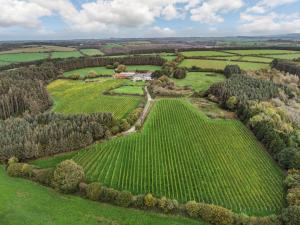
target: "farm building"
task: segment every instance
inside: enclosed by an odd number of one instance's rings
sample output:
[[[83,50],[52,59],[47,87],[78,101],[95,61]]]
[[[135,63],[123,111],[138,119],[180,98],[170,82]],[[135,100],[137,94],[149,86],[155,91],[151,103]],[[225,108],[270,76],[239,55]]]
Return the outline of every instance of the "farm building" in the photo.
[[[151,77],[152,73],[150,72],[141,73],[135,72],[121,72],[123,73],[118,73],[114,74],[114,78],[119,79],[130,79],[134,81],[145,81],[153,79]]]

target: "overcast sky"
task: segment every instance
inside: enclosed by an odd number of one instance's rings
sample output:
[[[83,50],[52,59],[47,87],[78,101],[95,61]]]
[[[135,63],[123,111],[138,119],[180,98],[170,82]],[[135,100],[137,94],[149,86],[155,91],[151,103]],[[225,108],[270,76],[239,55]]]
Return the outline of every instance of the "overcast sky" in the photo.
[[[176,0],[0,0],[0,40],[47,39],[105,38],[116,37],[131,37],[138,38],[142,37],[201,36],[259,35],[292,33],[300,33],[300,0]]]

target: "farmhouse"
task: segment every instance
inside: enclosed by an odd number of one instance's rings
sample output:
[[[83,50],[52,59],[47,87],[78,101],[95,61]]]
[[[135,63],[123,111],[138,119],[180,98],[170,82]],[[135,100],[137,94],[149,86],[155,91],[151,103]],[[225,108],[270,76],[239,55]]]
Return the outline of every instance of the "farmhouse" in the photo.
[[[114,74],[114,78],[117,79],[130,79],[134,81],[145,81],[153,79],[151,77],[152,73],[150,72],[142,72],[144,73],[138,72],[121,72],[123,73],[118,73]]]

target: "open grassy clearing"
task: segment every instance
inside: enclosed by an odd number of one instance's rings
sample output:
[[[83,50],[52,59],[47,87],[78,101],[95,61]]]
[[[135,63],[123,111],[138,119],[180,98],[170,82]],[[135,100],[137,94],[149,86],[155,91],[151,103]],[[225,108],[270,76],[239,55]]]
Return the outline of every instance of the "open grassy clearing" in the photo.
[[[121,86],[121,87],[114,89],[111,91],[112,93],[121,94],[142,95],[144,94],[143,88],[140,86]]]
[[[276,59],[285,59],[290,60],[300,58],[300,53],[295,53],[297,54],[293,54],[277,55],[267,55],[265,56],[270,57]]]
[[[183,201],[193,200],[221,205],[237,212],[242,212],[254,215],[265,215],[278,212],[281,207],[283,192],[282,184],[283,174],[252,134],[242,123],[236,120],[211,120],[191,105],[183,100],[176,100],[164,99],[158,101],[154,106],[147,120],[141,133],[119,138],[100,144],[96,144],[75,154],[74,159],[83,166],[90,181],[99,181],[106,185],[122,190],[129,190],[136,194],[151,192],[159,196],[165,196]],[[46,164],[54,166],[57,161],[50,158],[37,163],[42,166]]]
[[[0,224],[7,225],[70,225],[81,225],[85,224],[94,225],[155,225],[207,225],[206,223],[182,217],[169,216],[130,209],[123,208],[91,201],[83,199],[79,197],[68,195],[62,195],[49,188],[44,187],[32,182],[23,179],[19,179],[8,177],[2,166],[0,166]]]
[[[219,51],[183,51],[185,52],[180,52],[186,57],[202,57],[219,56],[231,56],[232,54]]]
[[[104,53],[97,49],[81,49],[80,51],[84,54],[90,56],[101,55],[105,54]]]
[[[79,77],[84,77],[88,75],[91,72],[95,72],[99,75],[112,75],[114,74],[114,70],[112,69],[108,69],[105,67],[91,67],[87,68],[79,69],[75,70],[66,72],[64,74],[65,77],[69,77],[69,76],[78,74],[81,76]]]
[[[266,55],[271,54],[269,55],[276,54],[290,54],[297,53],[297,51],[283,50],[265,49],[254,49],[252,50],[226,50],[226,52],[241,55]]]
[[[9,65],[11,63],[9,62],[0,61],[0,66]]]
[[[235,62],[229,61],[212,60],[192,59],[185,59],[180,65],[181,67],[185,67],[190,68],[193,66],[196,66],[205,69],[217,69],[222,70],[228,65],[232,64],[239,65],[241,69],[246,70],[256,70],[264,68],[269,68],[269,65],[267,64],[258,63],[244,62],[239,62],[233,61]]]
[[[103,95],[102,92],[110,88],[118,86],[128,81],[119,80],[111,79],[104,79],[99,82],[86,83],[82,81],[57,80],[48,85],[48,90],[54,100],[53,112],[69,114],[83,113],[106,112],[112,112],[116,118],[122,118],[125,116],[135,108],[136,108],[143,98],[136,96],[115,96]]]
[[[53,59],[60,58],[64,58],[79,57],[84,56],[78,51],[67,51],[63,52],[52,52],[51,54],[51,58]]]
[[[117,48],[124,47],[122,45],[114,43],[108,43],[103,46],[101,47],[105,49]]]
[[[264,63],[268,63],[272,62],[273,59],[272,58],[268,58],[253,56],[240,56],[237,55],[233,56],[229,56],[225,57],[227,56],[217,57],[210,57],[212,58],[221,59],[231,61],[229,60],[246,61],[253,62]]]
[[[45,59],[49,57],[49,54],[47,53],[13,53],[11,54],[0,54],[0,61],[7,62],[12,62],[10,63],[19,62],[28,62],[32,61]]]
[[[82,77],[84,77],[90,73],[88,72],[96,72],[97,74],[106,75],[111,75],[115,74],[114,69],[108,69],[105,67],[89,67],[87,68],[79,69],[71,71],[65,72],[63,76],[68,77],[75,74],[79,74]],[[127,66],[127,71],[134,71],[138,70],[153,71],[158,70],[162,67],[159,66],[147,65],[131,65]]]
[[[188,72],[186,78],[184,79],[171,79],[175,82],[176,86],[191,86],[194,90],[199,91],[204,91],[206,90],[214,83],[222,81],[226,78],[221,74],[206,72]]]
[[[0,52],[0,54],[15,53],[35,53],[44,52],[61,51],[75,51],[75,48],[69,47],[56,46],[46,45],[42,45],[40,46],[27,46],[23,48],[18,48],[6,51],[4,51]]]

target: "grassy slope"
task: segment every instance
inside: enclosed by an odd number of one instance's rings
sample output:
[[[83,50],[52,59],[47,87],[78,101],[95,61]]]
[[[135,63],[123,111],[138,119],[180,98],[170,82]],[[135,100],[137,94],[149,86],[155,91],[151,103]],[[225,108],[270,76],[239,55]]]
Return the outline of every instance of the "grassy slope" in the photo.
[[[206,72],[189,72],[188,74],[187,72],[187,77],[184,79],[172,79],[178,87],[179,86],[190,86],[197,91],[202,91],[206,90],[214,83],[221,81],[222,81],[226,78],[221,74],[212,73]]]
[[[98,49],[81,49],[81,51],[82,53],[87,55],[90,56],[99,55],[103,55],[103,53]]]
[[[296,51],[284,50],[278,50],[262,49],[256,49],[252,50],[229,50],[225,52],[227,52],[236,54],[245,55],[258,55],[275,54],[290,54],[297,53]]]
[[[47,58],[49,54],[47,53],[14,53],[10,54],[0,54],[0,61],[13,62],[27,62],[32,61],[39,60]]]
[[[234,64],[238,65],[244,70],[256,70],[264,68],[268,68],[270,66],[267,64],[258,63],[242,62],[236,62],[226,61],[214,60],[186,59],[180,65],[180,66],[189,68],[193,66],[197,66],[201,68],[208,69],[219,69],[221,70],[225,68],[227,66],[225,65]]]
[[[66,51],[64,52],[53,52],[51,53],[51,57],[52,59],[59,58],[67,58],[76,57],[80,57],[83,55],[78,51]]]
[[[112,90],[112,92],[119,94],[134,94],[143,95],[144,93],[143,88],[140,86],[123,86],[121,87],[120,87],[116,89]]]
[[[141,101],[143,97],[131,96],[113,96],[103,95],[102,92],[110,87],[113,87],[121,84],[126,82],[122,80],[106,79],[101,80],[103,81],[92,83],[87,83],[80,81],[59,80],[55,81],[48,85],[48,90],[52,96],[54,100],[54,106],[53,110],[56,112],[69,114],[78,113],[108,112],[112,112],[117,118],[122,118],[128,113],[134,109]]]
[[[79,69],[71,71],[65,72],[64,75],[65,76],[67,77],[74,74],[80,74],[81,78],[82,77],[86,76],[89,72],[93,71],[97,73],[97,74],[108,75],[112,75],[115,73],[113,69],[108,69],[104,67],[89,67],[87,68]],[[127,66],[127,71],[144,70],[153,71],[158,70],[162,67],[157,66],[147,65],[129,65],[131,66]]]
[[[84,167],[89,180],[97,180],[108,186],[114,187],[120,190],[129,190],[136,194],[150,192],[154,193],[159,196],[165,196],[183,201],[194,200],[221,205],[236,211],[256,215],[264,215],[277,212],[281,209],[282,195],[282,173],[252,134],[241,122],[233,120],[211,120],[183,100],[170,100],[166,99],[156,102],[141,133],[119,138],[100,144],[96,144],[71,156]],[[49,159],[37,161],[42,167],[46,164],[54,166],[58,159]]]
[[[151,213],[130,209],[116,207],[111,205],[104,204],[83,199],[78,197],[60,194],[51,189],[39,185],[26,180],[13,178],[7,176],[3,168],[0,165],[0,224],[7,225],[80,225],[112,225],[162,225],[205,225],[205,223],[185,218]]]
[[[209,57],[210,56],[230,56],[233,54],[217,51],[188,51],[184,52],[180,52],[186,57],[190,57],[205,56]]]

